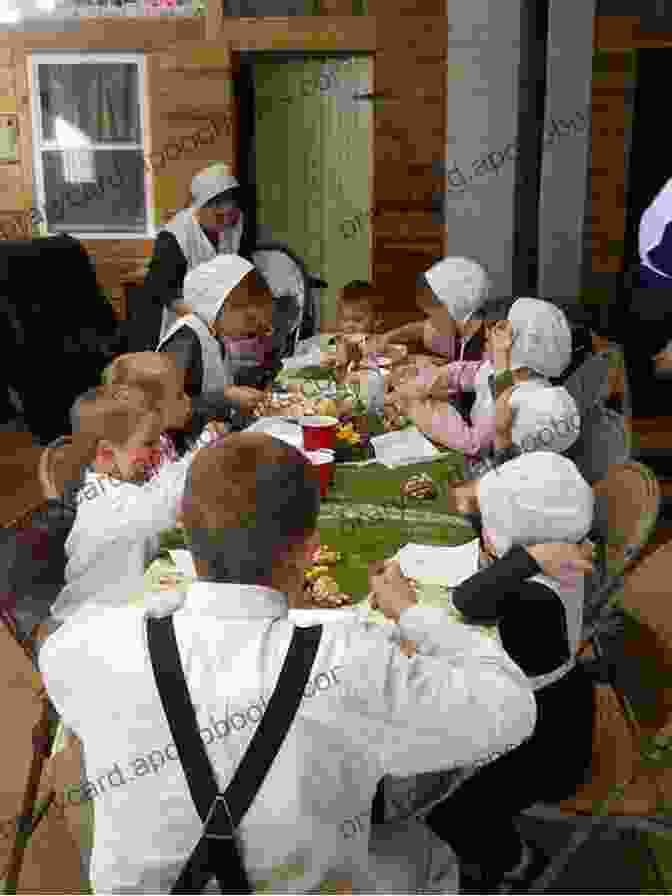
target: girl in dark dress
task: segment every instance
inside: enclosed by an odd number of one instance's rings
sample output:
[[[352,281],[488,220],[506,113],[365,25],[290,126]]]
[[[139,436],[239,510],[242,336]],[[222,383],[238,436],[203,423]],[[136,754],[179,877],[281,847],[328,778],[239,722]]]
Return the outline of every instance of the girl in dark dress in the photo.
[[[538,718],[534,733],[527,741],[479,769],[453,795],[430,811],[425,821],[436,835],[450,844],[460,860],[460,891],[479,893],[521,892],[543,869],[547,857],[532,844],[523,842],[513,821],[520,812],[539,801],[558,801],[573,796],[585,779],[590,767],[595,707],[592,678],[575,658],[581,634],[584,580],[569,576],[563,581],[542,574],[542,552],[554,542],[580,545],[592,526],[594,495],[569,459],[552,452],[532,452],[509,462],[462,489],[462,498],[468,497],[471,512],[480,511],[482,522],[482,542],[490,564],[455,589],[452,602],[469,624],[496,625],[504,648],[530,678],[537,701]],[[392,587],[408,587],[400,576]],[[591,547],[583,548],[588,558]]]

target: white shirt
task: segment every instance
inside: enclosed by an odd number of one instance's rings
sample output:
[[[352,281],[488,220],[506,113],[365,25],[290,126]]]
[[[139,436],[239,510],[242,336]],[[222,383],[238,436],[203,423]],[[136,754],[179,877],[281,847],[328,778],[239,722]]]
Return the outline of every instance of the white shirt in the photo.
[[[266,882],[272,893],[307,893],[332,878],[351,878],[356,893],[376,889],[367,863],[371,805],[378,781],[386,774],[401,776],[468,765],[516,747],[533,732],[537,705],[524,673],[495,641],[468,627],[450,621],[441,610],[414,607],[402,613],[400,633],[418,643],[418,655],[411,659],[402,655],[385,628],[345,619],[326,624],[315,663],[294,723],[240,829],[247,874],[257,890]],[[44,643],[39,662],[49,695],[64,721],[83,741],[90,787],[84,796],[95,799],[95,834],[90,878],[97,892],[168,893],[200,836],[201,825],[177,757],[158,694],[147,649],[143,608],[122,608],[72,618]],[[174,617],[180,655],[206,749],[223,791],[245,750],[277,680],[293,632],[284,595],[267,588],[195,582]],[[218,892],[214,879],[208,891]]]
[[[672,218],[672,177],[664,185],[640,218],[639,233],[639,251],[641,263],[658,274],[665,277],[670,276],[660,271],[649,261],[648,254],[651,250],[659,245],[662,239],[666,226]]]
[[[143,589],[143,577],[146,567],[158,554],[158,536],[161,531],[175,527],[178,504],[182,496],[187,471],[196,451],[203,445],[205,430],[195,447],[180,460],[163,466],[150,482],[142,485],[112,479],[89,470],[85,476],[84,485],[77,495],[77,511],[74,523],[65,543],[67,562],[65,573],[66,584],[51,608],[51,615],[59,621],[65,620],[84,605],[128,606],[129,594]]]

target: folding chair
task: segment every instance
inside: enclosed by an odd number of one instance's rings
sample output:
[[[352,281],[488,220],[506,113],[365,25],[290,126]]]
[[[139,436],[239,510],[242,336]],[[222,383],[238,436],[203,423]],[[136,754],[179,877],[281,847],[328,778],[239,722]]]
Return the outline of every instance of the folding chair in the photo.
[[[600,546],[601,556],[594,573],[587,577],[586,601],[584,612],[583,647],[597,629],[605,632],[605,625],[618,614],[611,604],[614,595],[622,587],[624,573],[634,565],[655,530],[660,507],[660,486],[652,471],[641,463],[630,461],[624,464],[613,465],[605,478],[593,486],[596,499],[593,532]]]
[[[556,855],[528,892],[544,893],[567,865],[573,855],[597,829],[610,829],[636,836],[638,832],[672,834],[672,816],[669,811],[672,798],[672,625],[668,584],[672,575],[672,544],[666,544],[651,555],[627,575],[620,601],[628,620],[622,653],[634,661],[634,679],[647,679],[642,690],[646,700],[632,699],[619,686],[616,673],[623,657],[605,663],[598,633],[592,637],[593,655],[602,664],[603,680],[595,685],[597,706],[592,769],[589,779],[572,798],[555,805],[538,804],[522,814],[535,819],[572,822],[576,828],[566,848]],[[653,850],[646,846],[646,856],[662,881],[662,875]]]
[[[50,753],[58,722],[58,716],[50,701],[42,683],[36,661],[36,655],[43,634],[36,625],[28,637],[22,636],[17,618],[16,603],[6,600],[0,608],[0,619],[33,666],[34,670],[34,698],[40,701],[41,711],[32,733],[33,753],[19,816],[17,820],[17,831],[8,862],[2,874],[4,882],[4,892],[8,894],[16,893],[26,847],[34,828],[33,821],[33,812],[45,762]],[[36,514],[36,510],[27,512],[17,521],[20,525],[16,527],[20,532],[29,529]]]
[[[61,436],[49,444],[42,452],[38,469],[38,476],[46,502],[22,516],[18,522],[22,531],[32,528],[37,532],[44,531],[47,539],[53,534],[55,550],[35,557],[33,566],[29,571],[30,584],[39,594],[25,594],[20,582],[11,589],[17,597],[14,605],[2,607],[1,618],[35,668],[36,697],[42,701],[41,715],[33,731],[33,743],[34,751],[20,817],[20,825],[5,876],[5,893],[15,892],[28,840],[53,801],[56,792],[52,788],[35,812],[36,800],[46,760],[50,756],[59,721],[57,713],[49,700],[40,678],[37,663],[37,654],[40,646],[51,630],[48,620],[49,608],[60,587],[60,578],[64,571],[64,559],[60,555],[61,546],[74,520],[74,508],[67,504],[68,494],[77,483],[67,481],[68,451],[72,443],[72,436]],[[21,598],[29,597],[30,607],[21,607]],[[61,491],[61,483],[65,483],[65,497]],[[58,505],[53,503],[55,499],[61,499]]]

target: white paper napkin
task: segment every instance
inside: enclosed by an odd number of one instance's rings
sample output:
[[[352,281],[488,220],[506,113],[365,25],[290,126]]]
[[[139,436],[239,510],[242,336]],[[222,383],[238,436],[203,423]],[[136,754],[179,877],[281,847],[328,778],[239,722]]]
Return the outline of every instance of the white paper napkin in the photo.
[[[402,430],[384,434],[371,439],[377,460],[386,467],[391,469],[436,458],[440,453],[424,435],[415,426]]]
[[[262,417],[246,428],[245,432],[260,432],[268,434],[289,444],[296,448],[301,449],[303,445],[303,433],[300,426],[286,421],[276,417]]]
[[[177,549],[175,550],[170,550],[169,554],[179,573],[183,575],[196,578],[197,574],[190,551],[183,549]]]
[[[475,539],[465,544],[457,546],[441,546],[414,544],[410,543],[401,548],[396,557],[404,575],[425,584],[435,584],[451,588],[455,588],[478,571],[479,551],[479,539]]]

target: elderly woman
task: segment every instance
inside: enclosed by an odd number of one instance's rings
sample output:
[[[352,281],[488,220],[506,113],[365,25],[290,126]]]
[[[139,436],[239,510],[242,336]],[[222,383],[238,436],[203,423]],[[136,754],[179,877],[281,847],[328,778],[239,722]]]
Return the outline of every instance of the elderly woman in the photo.
[[[234,386],[229,347],[237,342],[272,334],[273,302],[272,295],[266,283],[250,262],[237,255],[220,255],[192,270],[184,280],[184,300],[194,311],[177,319],[158,344],[157,351],[171,353],[179,367],[185,370],[185,390],[189,396],[211,396],[215,402],[223,399],[239,405],[246,412],[252,411],[263,397],[264,392],[251,388]]]
[[[216,164],[198,173],[191,182],[191,205],[179,212],[159,232],[143,289],[145,305],[163,308],[163,313],[159,338],[163,337],[179,315],[188,314],[191,310],[183,299],[182,290],[186,274],[197,266],[214,258],[221,253],[239,253],[243,239],[244,218],[239,206],[239,184],[226,165]],[[243,246],[242,250],[246,255],[250,248]]]
[[[535,692],[539,718],[531,738],[480,768],[456,793],[427,814],[426,823],[435,834],[450,844],[460,860],[460,892],[487,893],[525,892],[547,862],[536,845],[522,842],[513,820],[519,813],[540,800],[554,802],[571,797],[582,784],[590,763],[595,709],[592,679],[577,660],[584,599],[584,579],[575,573],[590,571],[591,545],[583,543],[593,523],[594,497],[591,489],[570,460],[555,453],[541,451],[523,455],[465,487],[475,508],[482,516],[483,569],[456,588],[452,599],[468,624],[497,625],[502,646],[526,673]],[[396,565],[372,582],[374,599],[391,591],[412,598],[413,590]],[[560,542],[579,551],[579,564],[566,553],[557,572],[546,574],[539,559],[548,549],[552,555]],[[407,644],[407,653],[425,654],[427,646],[421,640]]]

